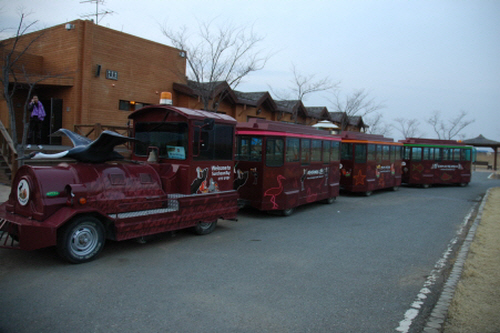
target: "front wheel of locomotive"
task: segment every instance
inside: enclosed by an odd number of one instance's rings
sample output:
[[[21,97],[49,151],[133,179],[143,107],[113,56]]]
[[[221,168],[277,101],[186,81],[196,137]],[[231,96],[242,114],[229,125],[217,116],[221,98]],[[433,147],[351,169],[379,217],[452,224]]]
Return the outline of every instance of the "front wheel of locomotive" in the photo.
[[[217,223],[217,220],[210,222],[198,222],[198,224],[193,228],[194,232],[198,235],[205,235],[210,233],[214,231],[216,227]]]
[[[105,240],[105,231],[103,225],[97,218],[90,216],[81,216],[74,219],[60,230],[58,237],[57,249],[60,256],[69,261],[76,264],[83,263],[93,260],[101,251],[104,246]]]

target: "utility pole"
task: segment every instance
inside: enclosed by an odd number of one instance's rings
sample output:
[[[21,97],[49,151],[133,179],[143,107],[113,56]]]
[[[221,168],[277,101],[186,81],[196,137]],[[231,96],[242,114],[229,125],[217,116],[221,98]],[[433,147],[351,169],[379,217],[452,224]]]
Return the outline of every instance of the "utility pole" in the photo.
[[[101,15],[101,20],[105,15],[110,14],[114,13],[111,11],[106,10],[99,12],[99,3],[104,4],[104,0],[87,0],[83,1],[80,1],[80,3],[95,3],[96,5],[96,9],[95,14],[89,14],[81,16],[82,17],[91,17],[95,16],[95,24],[98,25],[100,20],[99,19],[99,15]]]

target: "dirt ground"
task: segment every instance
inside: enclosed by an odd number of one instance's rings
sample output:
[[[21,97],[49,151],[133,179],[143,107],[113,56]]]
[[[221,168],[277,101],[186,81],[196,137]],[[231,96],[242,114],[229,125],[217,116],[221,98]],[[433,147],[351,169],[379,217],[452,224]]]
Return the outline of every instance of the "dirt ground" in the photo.
[[[500,199],[500,188],[495,188],[490,191],[490,195],[484,208],[483,215],[465,263],[463,272],[450,307],[444,333],[500,333],[500,327]]]

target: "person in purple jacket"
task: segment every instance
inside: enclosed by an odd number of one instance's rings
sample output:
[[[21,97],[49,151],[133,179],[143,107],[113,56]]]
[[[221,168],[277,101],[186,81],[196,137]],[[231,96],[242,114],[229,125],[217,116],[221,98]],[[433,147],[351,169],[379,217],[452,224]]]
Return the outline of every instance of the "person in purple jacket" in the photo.
[[[25,147],[29,149],[31,148],[31,143],[37,145],[39,149],[42,149],[41,142],[41,135],[42,123],[46,115],[44,108],[42,104],[39,100],[37,95],[34,95],[29,105],[29,109],[31,112],[29,128],[28,145]]]

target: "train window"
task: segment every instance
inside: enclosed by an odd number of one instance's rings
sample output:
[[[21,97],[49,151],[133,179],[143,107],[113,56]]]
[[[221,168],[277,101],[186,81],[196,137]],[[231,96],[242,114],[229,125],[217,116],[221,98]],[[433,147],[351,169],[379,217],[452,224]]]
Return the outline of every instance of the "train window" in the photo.
[[[433,152],[433,148],[428,147],[424,147],[423,150],[423,160],[427,161],[432,160],[434,159]]]
[[[380,163],[382,160],[382,145],[376,145],[377,154],[376,155],[376,161]]]
[[[389,161],[390,159],[390,149],[388,145],[384,145],[382,146],[383,148],[383,160],[385,161]]]
[[[453,149],[448,148],[444,148],[442,149],[443,153],[443,159],[444,161],[448,161],[452,160],[453,150]]]
[[[299,147],[300,139],[296,138],[287,138],[286,143],[286,162],[298,162],[299,160]]]
[[[330,161],[339,161],[340,149],[340,142],[338,141],[332,141],[331,144],[331,150]]]
[[[237,148],[236,160],[247,161],[261,161],[262,158],[260,153],[258,153],[262,151],[262,138],[258,137],[249,137],[243,136],[245,137],[238,137]]]
[[[370,161],[375,161],[376,157],[376,145],[372,144],[368,144],[367,151],[367,160]]]
[[[396,156],[395,157],[396,153],[396,149],[399,147],[393,146],[389,146],[390,152],[390,160],[391,162],[395,162]]]
[[[353,158],[353,144],[351,143],[342,143],[341,146],[341,159],[344,160],[352,160]]]
[[[470,149],[464,149],[462,150],[464,155],[462,159],[463,160],[467,161],[471,161],[471,154],[472,150]]]
[[[326,140],[321,143],[323,144],[322,149],[323,149],[322,160],[325,163],[329,163],[330,161],[330,141],[326,141]]]
[[[408,160],[410,159],[411,153],[410,155],[411,149],[411,147],[403,147],[404,151],[403,152],[403,159]]]
[[[420,147],[412,147],[411,160],[414,161],[421,161],[422,159],[422,148]]]
[[[310,160],[310,139],[301,139],[301,163],[304,164],[308,164]]]
[[[457,162],[460,161],[460,149],[452,149],[454,150],[453,155],[453,160]]]
[[[443,157],[442,159],[442,149],[440,148],[435,148],[435,152],[434,159],[437,161],[442,161]]]
[[[201,129],[201,136],[200,133],[200,127],[194,127],[193,155],[195,160],[232,160],[233,150],[234,127],[230,125],[219,124],[215,124],[214,128],[210,130]],[[194,124],[198,126],[203,125],[202,121]]]
[[[321,160],[321,140],[312,140],[311,143],[311,162],[320,162]]]
[[[274,167],[283,166],[283,154],[284,140],[281,138],[266,138],[266,166]]]
[[[355,147],[355,163],[366,163],[367,155],[366,153],[367,149],[367,145],[365,144],[356,144]]]
[[[180,160],[185,160],[187,155],[188,139],[188,127],[187,123],[179,122],[165,122],[161,123],[157,122],[152,122],[144,123],[142,122],[135,125],[135,138],[141,141],[144,144],[135,144],[135,154],[138,156],[147,156],[148,152],[148,148],[153,146],[159,148],[159,157]]]

